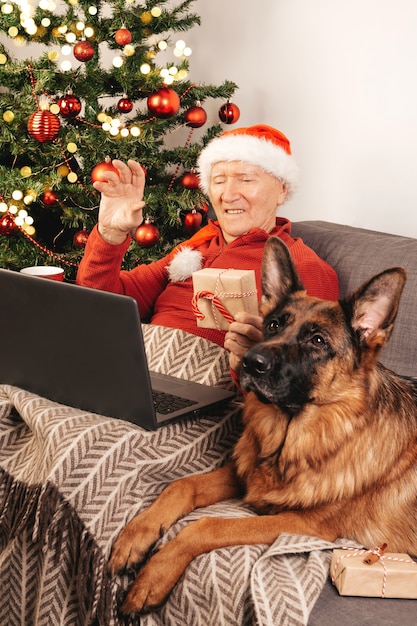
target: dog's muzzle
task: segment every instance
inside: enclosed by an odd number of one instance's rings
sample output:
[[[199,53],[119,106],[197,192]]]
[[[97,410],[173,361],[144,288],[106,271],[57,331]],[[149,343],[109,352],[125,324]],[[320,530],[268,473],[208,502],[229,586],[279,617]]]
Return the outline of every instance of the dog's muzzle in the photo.
[[[244,355],[242,361],[240,382],[243,389],[254,392],[260,401],[266,404],[272,403],[278,406],[291,417],[298,413],[305,404],[310,401],[311,386],[310,375],[306,376],[301,367],[298,353],[290,346],[268,346],[264,344],[257,344]]]

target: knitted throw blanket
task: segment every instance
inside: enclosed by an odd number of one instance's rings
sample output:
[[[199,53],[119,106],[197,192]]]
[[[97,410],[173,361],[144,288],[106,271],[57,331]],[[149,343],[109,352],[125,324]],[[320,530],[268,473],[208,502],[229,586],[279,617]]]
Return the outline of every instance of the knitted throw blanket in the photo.
[[[0,625],[25,626],[90,625],[116,626],[139,624],[139,618],[128,620],[119,615],[117,608],[134,576],[133,572],[111,579],[107,573],[106,564],[115,537],[129,519],[152,502],[165,485],[180,476],[205,472],[220,466],[227,458],[240,432],[240,409],[234,403],[201,417],[170,424],[152,433],[130,424],[58,404],[13,386],[1,385],[0,394]],[[281,535],[273,545],[239,546],[218,550],[195,559],[173,591],[167,603],[159,610],[140,618],[141,626],[196,626],[200,624],[238,625],[307,624],[309,613],[327,577],[331,544],[313,538]],[[152,326],[143,328],[151,368],[213,384],[230,385],[227,356],[223,349],[201,338],[179,331]],[[202,515],[247,516],[254,514],[236,501],[228,501],[194,512],[176,524],[161,541],[165,541],[183,526]]]

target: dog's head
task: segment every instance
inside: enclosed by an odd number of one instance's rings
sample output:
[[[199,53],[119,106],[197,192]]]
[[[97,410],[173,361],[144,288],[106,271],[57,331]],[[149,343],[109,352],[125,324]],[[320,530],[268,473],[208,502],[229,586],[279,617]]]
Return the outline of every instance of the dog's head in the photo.
[[[348,393],[351,379],[362,377],[376,365],[380,350],[387,342],[392,332],[406,275],[404,268],[391,268],[379,274],[366,283],[351,296],[341,302],[332,302],[308,296],[286,246],[281,240],[271,237],[266,243],[262,268],[262,296],[260,308],[263,319],[263,340],[248,351],[242,360],[241,384],[245,390],[254,392],[262,402],[275,404],[290,417],[296,416],[308,403],[320,404],[335,401],[342,395]]]

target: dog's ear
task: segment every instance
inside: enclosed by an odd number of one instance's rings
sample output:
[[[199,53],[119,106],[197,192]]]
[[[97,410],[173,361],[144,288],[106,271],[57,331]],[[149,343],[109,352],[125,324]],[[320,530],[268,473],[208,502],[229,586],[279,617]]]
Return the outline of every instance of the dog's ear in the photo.
[[[406,280],[406,272],[404,268],[394,267],[379,274],[366,283],[353,294],[350,304],[352,313],[351,324],[354,330],[358,331],[361,341],[372,347],[384,346],[391,336],[398,310],[400,299]]]
[[[278,305],[292,293],[298,290],[305,290],[295,266],[287,246],[283,241],[276,237],[272,236],[266,242],[263,255],[262,268],[262,286],[261,311],[264,315]]]

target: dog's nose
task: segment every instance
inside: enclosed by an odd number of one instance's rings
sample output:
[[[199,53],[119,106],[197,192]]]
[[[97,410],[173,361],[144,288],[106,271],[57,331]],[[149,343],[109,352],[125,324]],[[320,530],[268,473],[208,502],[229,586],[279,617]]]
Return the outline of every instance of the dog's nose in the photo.
[[[249,352],[245,354],[242,360],[242,366],[245,371],[252,375],[263,375],[270,369],[271,365],[270,360],[265,355],[255,352]]]

